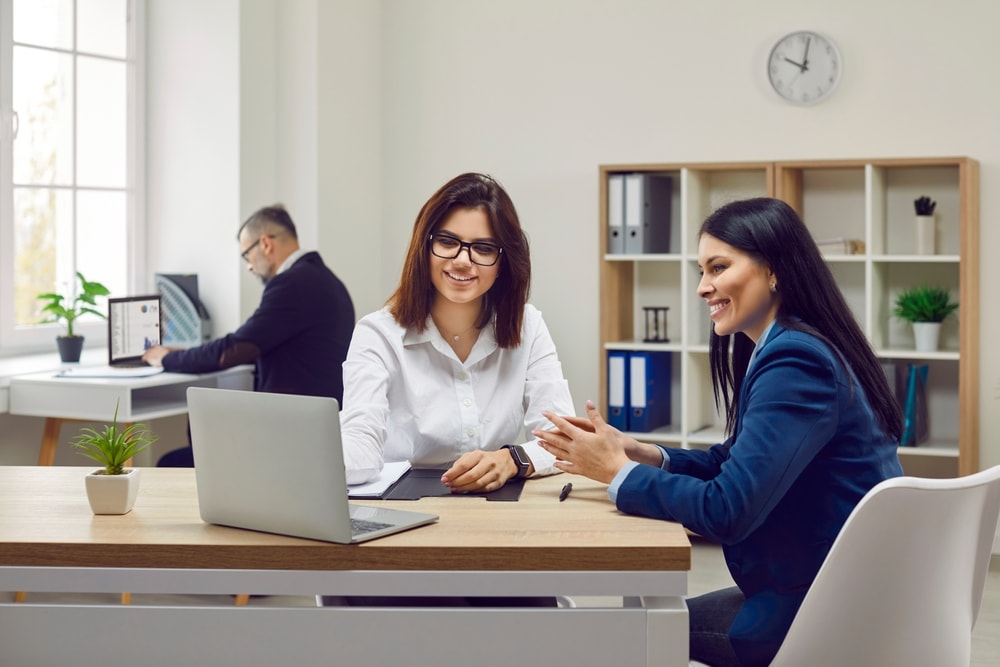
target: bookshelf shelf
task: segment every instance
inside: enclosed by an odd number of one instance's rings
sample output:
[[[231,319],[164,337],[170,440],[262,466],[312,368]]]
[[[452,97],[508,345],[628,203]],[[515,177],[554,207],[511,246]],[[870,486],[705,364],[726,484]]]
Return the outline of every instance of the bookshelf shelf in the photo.
[[[826,259],[849,304],[876,351],[887,364],[928,364],[929,441],[899,450],[905,469],[918,462],[920,474],[947,477],[978,471],[979,433],[978,420],[979,186],[978,162],[966,157],[928,158],[600,165],[599,169],[600,269],[600,385],[602,411],[608,409],[606,354],[612,350],[670,352],[672,359],[672,424],[652,433],[629,433],[640,440],[699,449],[724,440],[723,423],[715,408],[708,357],[710,321],[698,295],[697,232],[706,216],[725,202],[765,195],[781,198],[797,210],[816,239],[853,239],[863,242],[863,253],[826,255]],[[670,229],[669,253],[614,253],[608,242],[608,176],[631,173],[669,176],[674,186],[666,219]],[[911,328],[891,315],[897,293],[919,283],[942,284],[956,295],[961,307],[942,329],[941,350],[929,353],[915,352]],[[926,195],[937,201],[936,255],[917,254],[913,200]],[[668,307],[667,343],[643,343],[643,306]]]

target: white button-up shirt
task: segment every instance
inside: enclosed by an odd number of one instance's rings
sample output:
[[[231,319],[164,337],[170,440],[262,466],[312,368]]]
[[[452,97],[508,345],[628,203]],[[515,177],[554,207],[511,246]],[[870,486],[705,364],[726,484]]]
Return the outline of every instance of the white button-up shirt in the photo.
[[[423,333],[402,328],[386,308],[366,316],[357,323],[343,368],[345,392],[341,421],[348,484],[357,484],[371,479],[382,469],[384,461],[409,461],[416,467],[446,467],[467,451],[495,450],[506,444],[523,444],[537,475],[556,473],[554,458],[529,437],[532,429],[553,429],[553,425],[540,414],[543,409],[569,415],[575,414],[572,400],[555,347],[539,310],[527,304],[524,314],[519,348],[499,349],[491,325],[482,330],[465,363],[461,362],[430,319]]]

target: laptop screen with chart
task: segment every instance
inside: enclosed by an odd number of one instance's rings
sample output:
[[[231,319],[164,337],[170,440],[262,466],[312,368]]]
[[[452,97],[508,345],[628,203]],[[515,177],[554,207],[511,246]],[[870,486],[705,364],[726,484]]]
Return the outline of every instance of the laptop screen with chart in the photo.
[[[108,362],[110,367],[137,366],[142,365],[141,359],[145,350],[161,343],[161,295],[156,295],[108,298]]]

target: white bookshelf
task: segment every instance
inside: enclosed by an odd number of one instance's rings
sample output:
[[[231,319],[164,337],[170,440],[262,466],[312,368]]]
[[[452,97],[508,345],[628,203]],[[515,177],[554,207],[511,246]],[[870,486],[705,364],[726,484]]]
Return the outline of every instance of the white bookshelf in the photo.
[[[608,350],[668,351],[673,355],[671,392],[672,423],[652,433],[632,433],[639,439],[688,448],[709,446],[723,440],[723,421],[715,407],[708,357],[710,321],[697,291],[697,234],[703,219],[722,204],[747,197],[776,196],[794,206],[817,239],[843,237],[864,240],[864,254],[828,256],[828,262],[848,302],[879,356],[887,362],[928,364],[929,442],[899,449],[905,468],[918,464],[922,475],[952,476],[978,471],[978,275],[978,163],[968,158],[921,158],[913,159],[610,165],[600,166],[600,368],[602,409],[606,412],[606,355]],[[607,242],[607,175],[633,172],[664,174],[672,177],[670,252],[659,254],[609,254]],[[902,289],[924,282],[947,285],[960,302],[959,311],[943,327],[941,350],[930,353],[916,353],[910,327],[891,316],[895,297]],[[916,255],[913,200],[925,194],[937,202],[937,254]],[[667,343],[644,343],[644,306],[667,306]]]

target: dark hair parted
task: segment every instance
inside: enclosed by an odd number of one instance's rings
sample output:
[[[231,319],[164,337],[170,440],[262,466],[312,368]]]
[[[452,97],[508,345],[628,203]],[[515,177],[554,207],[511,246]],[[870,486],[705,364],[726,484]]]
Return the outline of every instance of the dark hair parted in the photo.
[[[503,250],[500,256],[496,281],[484,296],[476,326],[481,329],[494,322],[496,341],[501,348],[513,348],[520,345],[524,307],[527,302],[530,286],[530,257],[528,240],[521,227],[513,202],[499,183],[490,176],[478,173],[464,173],[448,181],[425,203],[417,215],[398,287],[387,302],[391,313],[401,326],[421,331],[425,329],[435,296],[435,288],[430,277],[430,235],[436,232],[456,209],[477,209],[483,211],[489,222],[493,237]]]
[[[883,430],[898,440],[902,435],[902,416],[897,403],[890,390],[879,361],[849,308],[832,274],[808,230],[796,212],[782,200],[769,198],[755,198],[728,203],[714,212],[702,223],[699,236],[707,234],[749,255],[762,266],[769,267],[776,279],[781,298],[776,320],[784,328],[807,332],[824,341],[855,374]],[[742,332],[731,336],[717,336],[713,329],[710,340],[710,361],[717,408],[721,396],[725,406],[727,431],[732,432],[738,408],[738,396],[755,343]]]
[[[284,233],[293,239],[297,239],[297,234],[295,226],[290,215],[282,204],[275,204],[260,209],[253,213],[243,222],[238,231],[237,240],[245,228],[252,237],[258,238],[266,234],[273,235]]]

